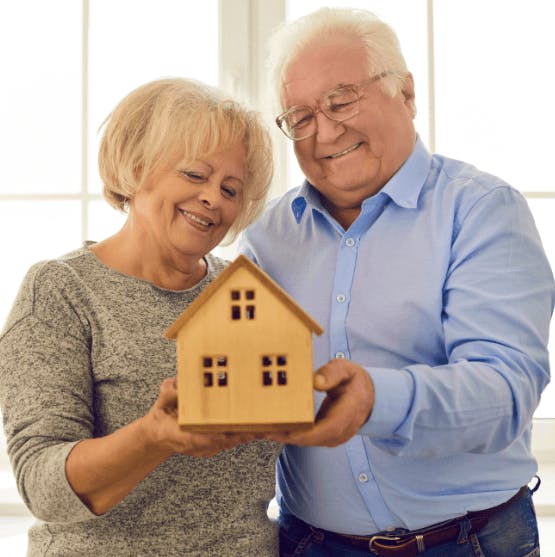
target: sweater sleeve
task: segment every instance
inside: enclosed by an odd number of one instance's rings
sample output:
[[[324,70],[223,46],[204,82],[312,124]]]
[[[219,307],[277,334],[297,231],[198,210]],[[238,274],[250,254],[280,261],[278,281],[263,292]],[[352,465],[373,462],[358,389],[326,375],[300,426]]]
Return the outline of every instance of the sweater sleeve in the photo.
[[[79,440],[92,437],[94,429],[92,382],[86,325],[71,299],[71,289],[63,282],[58,271],[52,272],[47,263],[35,265],[29,272],[23,282],[0,338],[0,399],[8,450],[20,494],[30,511],[39,519],[50,522],[73,522],[90,519],[95,517],[71,489],[65,474],[65,461],[72,448]]]

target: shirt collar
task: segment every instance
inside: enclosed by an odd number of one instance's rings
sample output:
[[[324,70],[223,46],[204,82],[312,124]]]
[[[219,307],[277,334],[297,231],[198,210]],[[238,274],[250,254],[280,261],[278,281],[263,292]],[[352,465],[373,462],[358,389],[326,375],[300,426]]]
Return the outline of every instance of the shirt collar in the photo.
[[[432,161],[432,157],[421,139],[417,136],[414,148],[408,158],[394,175],[385,185],[381,191],[389,196],[398,206],[409,209],[417,208],[418,199],[425,183],[431,167]]]
[[[418,135],[413,151],[397,172],[378,193],[384,193],[398,206],[409,209],[417,207],[418,198],[427,178],[433,158]],[[321,199],[316,189],[306,179],[291,203],[291,209],[298,224],[299,223],[308,205],[322,212],[326,212],[322,204]],[[371,198],[363,202],[363,207]]]
[[[291,204],[291,208],[297,222],[299,223],[303,215],[308,204],[312,205],[312,208],[318,210],[324,214],[325,210],[322,204],[320,196],[316,188],[305,179],[297,194]]]

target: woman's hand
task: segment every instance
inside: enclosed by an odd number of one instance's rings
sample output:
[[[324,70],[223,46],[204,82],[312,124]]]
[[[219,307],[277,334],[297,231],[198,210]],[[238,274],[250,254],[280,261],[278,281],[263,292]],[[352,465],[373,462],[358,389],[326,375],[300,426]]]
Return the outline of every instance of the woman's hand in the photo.
[[[237,433],[223,433],[215,434],[188,432],[180,429],[177,422],[177,382],[174,378],[164,380],[161,385],[158,397],[151,409],[142,421],[146,437],[154,450],[165,451],[199,457],[208,457],[240,444],[254,440],[257,436],[253,434]]]

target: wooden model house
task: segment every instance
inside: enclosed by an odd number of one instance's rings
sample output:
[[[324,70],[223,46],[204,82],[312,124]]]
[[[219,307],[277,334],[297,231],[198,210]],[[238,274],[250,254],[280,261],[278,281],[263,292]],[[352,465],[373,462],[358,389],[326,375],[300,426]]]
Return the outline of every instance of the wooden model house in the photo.
[[[309,427],[314,421],[313,392],[312,331],[319,335],[324,331],[269,276],[244,256],[238,256],[202,293],[166,331],[166,338],[176,339],[178,378],[178,422],[183,429],[195,431],[263,431]]]

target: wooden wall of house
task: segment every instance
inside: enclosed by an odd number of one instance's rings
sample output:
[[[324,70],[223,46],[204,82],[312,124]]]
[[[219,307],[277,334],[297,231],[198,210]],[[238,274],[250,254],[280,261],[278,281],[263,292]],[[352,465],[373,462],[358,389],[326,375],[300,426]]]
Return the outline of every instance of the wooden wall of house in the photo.
[[[312,381],[312,336],[308,327],[264,285],[255,280],[248,270],[240,267],[182,329],[177,338],[179,379],[178,383],[180,424],[216,424],[223,423],[247,424],[312,423],[314,415]],[[205,374],[210,372],[210,367],[214,370],[212,386],[205,386]],[[218,373],[227,372],[226,385],[219,385]],[[233,319],[232,305],[240,308],[240,319]],[[286,384],[279,384],[278,371],[285,372]],[[263,384],[268,378],[263,372],[271,372],[271,384]],[[232,291],[241,293],[240,299],[232,300]],[[213,358],[212,366],[205,366],[204,358]],[[254,291],[254,299],[247,299],[246,291]],[[218,357],[226,359],[224,365],[218,365]],[[254,310],[248,310],[246,306],[253,306]]]

